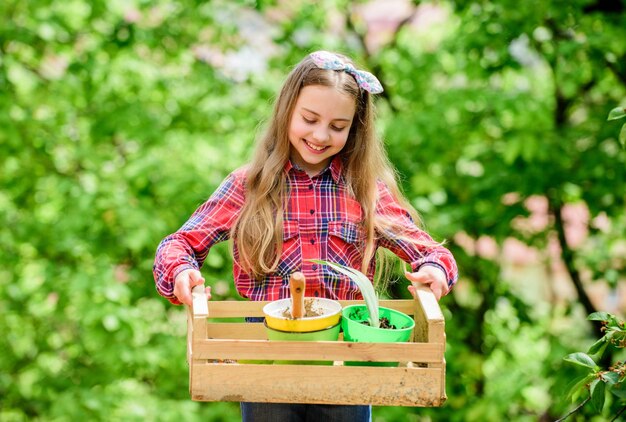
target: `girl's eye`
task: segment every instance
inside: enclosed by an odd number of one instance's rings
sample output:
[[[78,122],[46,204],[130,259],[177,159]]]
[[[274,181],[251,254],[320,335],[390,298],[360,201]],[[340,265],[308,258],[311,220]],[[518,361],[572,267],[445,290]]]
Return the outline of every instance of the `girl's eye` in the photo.
[[[311,125],[312,124],[316,124],[317,122],[317,120],[315,118],[311,119],[304,116],[302,116],[303,121],[307,124]],[[330,126],[331,130],[338,132],[342,132],[345,128],[346,127],[340,127],[333,125]]]

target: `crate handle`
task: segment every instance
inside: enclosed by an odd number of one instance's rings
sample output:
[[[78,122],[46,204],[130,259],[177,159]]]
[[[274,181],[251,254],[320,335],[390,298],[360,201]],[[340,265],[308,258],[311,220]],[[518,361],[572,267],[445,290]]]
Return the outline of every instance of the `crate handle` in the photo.
[[[414,313],[414,317],[416,324],[414,332],[414,341],[421,342],[440,343],[445,345],[445,322],[443,314],[436,298],[430,287],[423,285],[417,285],[415,290]]]
[[[427,320],[432,321],[443,321],[444,317],[438,302],[432,290],[428,286],[423,284],[415,285],[416,302],[419,302],[420,307],[422,312]]]
[[[208,298],[204,284],[200,284],[202,285],[197,285],[192,288],[192,302],[193,304],[192,309],[194,317],[201,317],[199,316],[208,317]]]

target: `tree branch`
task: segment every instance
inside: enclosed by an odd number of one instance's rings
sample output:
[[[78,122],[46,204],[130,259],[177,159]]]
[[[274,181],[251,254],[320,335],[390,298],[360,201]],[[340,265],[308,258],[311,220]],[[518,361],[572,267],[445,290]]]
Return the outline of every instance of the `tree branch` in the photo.
[[[626,406],[625,406],[623,407],[622,407],[611,421],[612,422],[616,421],[621,415],[625,410],[626,412]]]
[[[556,422],[562,422],[574,413],[578,411],[590,400],[591,396],[589,396],[575,408],[573,409],[561,418],[555,421]]]
[[[554,217],[554,224],[556,231],[558,240],[561,250],[561,256],[581,303],[585,309],[586,313],[590,314],[597,311],[586,292],[579,272],[575,264],[575,253],[567,244],[565,233],[564,222],[562,217],[563,205],[559,199],[548,197],[549,207],[551,213]]]

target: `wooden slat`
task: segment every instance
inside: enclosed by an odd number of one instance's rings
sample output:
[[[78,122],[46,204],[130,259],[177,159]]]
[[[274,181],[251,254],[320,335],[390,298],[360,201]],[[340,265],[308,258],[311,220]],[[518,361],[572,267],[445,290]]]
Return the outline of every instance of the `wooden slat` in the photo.
[[[193,366],[192,399],[198,401],[238,401],[340,404],[365,404],[395,406],[440,406],[446,398],[442,394],[440,371],[427,368],[398,368],[286,365],[197,364]]]
[[[192,311],[193,315],[191,319],[192,329],[191,333],[194,341],[200,340],[206,338],[206,328],[208,312],[208,307],[207,302],[208,298],[205,289],[204,285],[194,286],[192,290]]]
[[[424,363],[432,363],[441,362],[443,358],[443,345],[426,343],[362,343],[323,341],[314,342],[302,342],[253,340],[206,340],[194,343],[194,359],[253,359],[282,360],[371,361],[376,362],[399,361],[412,361]]]
[[[446,370],[446,361],[444,356],[440,364],[434,364],[428,365],[432,367],[436,365],[440,367],[436,368],[440,370],[441,383],[442,387],[442,397],[444,397],[444,401],[447,398],[445,390]],[[444,344],[444,351],[445,349],[445,342]]]
[[[191,308],[187,307],[187,362],[190,368],[189,373],[189,384],[190,394],[192,389],[193,384],[192,375],[193,371],[192,370],[194,360],[193,359],[193,349],[192,344],[193,346],[193,312]]]
[[[204,285],[193,286],[192,292],[193,310],[194,316],[202,316],[206,317],[208,314],[208,307],[207,305],[208,297],[206,293]]]
[[[267,336],[265,327],[263,323],[206,323],[206,329],[207,335],[203,338],[224,339],[250,339],[259,340],[263,339],[267,340]]]
[[[191,309],[187,306],[187,361],[190,365],[192,357],[193,334],[193,313]]]
[[[192,336],[194,341],[198,341],[207,338],[207,321],[206,317],[200,316],[196,316],[194,315],[192,319]]]
[[[445,343],[445,337],[443,337],[445,324],[444,318],[435,296],[427,286],[419,286],[416,290],[417,296],[414,302],[414,310],[413,314],[416,325],[414,331],[413,340],[417,342],[426,342]]]
[[[443,348],[442,352],[445,352],[446,337],[445,336],[445,321],[442,312],[434,295],[430,289],[425,286],[421,286],[416,290],[417,296],[415,302],[415,307],[414,318],[416,323],[413,341],[418,342],[424,342],[441,344]],[[445,391],[445,378],[446,374],[445,359],[443,358],[438,362],[428,363],[428,367],[439,371],[442,388],[441,394],[445,401],[446,394]]]
[[[419,285],[416,290],[417,298],[416,302],[420,305],[421,311],[424,315],[426,320],[433,321],[443,321],[444,318],[436,298],[430,288],[424,285]]]
[[[212,318],[223,318],[246,317],[260,317],[264,316],[262,310],[264,305],[268,303],[267,301],[235,301],[230,300],[226,301],[211,301],[209,304],[209,316]]]

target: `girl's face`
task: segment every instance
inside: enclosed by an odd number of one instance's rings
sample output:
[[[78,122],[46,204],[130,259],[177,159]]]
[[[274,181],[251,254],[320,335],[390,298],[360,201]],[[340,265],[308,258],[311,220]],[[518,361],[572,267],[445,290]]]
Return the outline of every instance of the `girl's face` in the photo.
[[[305,87],[301,90],[292,114],[288,134],[291,145],[290,158],[293,163],[305,171],[310,176],[314,176],[326,168],[334,155],[340,152],[345,146],[356,109],[356,104],[353,97],[334,88],[318,85],[311,85]]]

